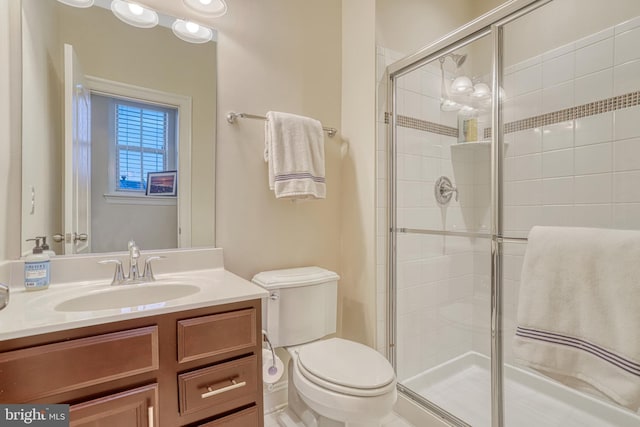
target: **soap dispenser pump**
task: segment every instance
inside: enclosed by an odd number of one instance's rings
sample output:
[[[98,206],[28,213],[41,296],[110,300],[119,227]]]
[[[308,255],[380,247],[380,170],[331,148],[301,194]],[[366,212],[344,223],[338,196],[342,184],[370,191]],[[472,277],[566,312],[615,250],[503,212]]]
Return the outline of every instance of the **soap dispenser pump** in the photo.
[[[49,256],[50,257],[54,256],[57,254],[52,250],[51,250],[49,245],[47,243],[47,237],[45,236],[41,236],[40,239],[42,240],[42,244],[40,246],[42,249],[43,253]]]
[[[24,286],[27,291],[43,290],[49,288],[50,278],[50,259],[48,254],[44,253],[40,243],[40,238],[38,237],[34,239],[29,239],[26,241],[35,241],[35,246],[32,251],[32,254],[25,257],[24,264]]]

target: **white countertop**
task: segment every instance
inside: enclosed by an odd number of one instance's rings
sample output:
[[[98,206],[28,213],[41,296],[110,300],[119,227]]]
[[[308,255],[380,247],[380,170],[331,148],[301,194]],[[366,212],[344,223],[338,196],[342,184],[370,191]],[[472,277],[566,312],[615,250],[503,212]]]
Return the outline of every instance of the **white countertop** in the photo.
[[[52,332],[173,312],[200,308],[267,297],[268,291],[226,270],[222,267],[205,269],[156,274],[156,282],[128,285],[119,285],[118,290],[128,287],[161,285],[167,283],[194,285],[200,288],[198,292],[182,297],[165,301],[158,298],[152,303],[114,309],[104,309],[92,311],[60,311],[55,308],[62,302],[91,293],[109,291],[115,289],[110,284],[111,280],[102,278],[95,280],[52,284],[48,289],[29,292],[17,286],[11,289],[10,301],[6,308],[0,311],[0,341],[10,339]]]

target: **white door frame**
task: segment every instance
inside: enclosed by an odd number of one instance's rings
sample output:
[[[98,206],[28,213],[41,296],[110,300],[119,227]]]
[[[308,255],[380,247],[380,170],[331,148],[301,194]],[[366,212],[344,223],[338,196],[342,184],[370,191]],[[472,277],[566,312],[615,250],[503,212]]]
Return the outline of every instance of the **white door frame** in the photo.
[[[88,83],[80,62],[72,45],[64,43],[64,172],[64,227],[65,239],[64,254],[87,253],[91,252],[91,123],[91,114],[90,91]]]

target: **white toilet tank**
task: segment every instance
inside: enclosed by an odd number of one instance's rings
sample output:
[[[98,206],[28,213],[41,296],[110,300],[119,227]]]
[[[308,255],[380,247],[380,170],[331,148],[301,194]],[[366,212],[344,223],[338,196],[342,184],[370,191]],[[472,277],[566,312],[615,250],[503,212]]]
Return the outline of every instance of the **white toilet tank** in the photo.
[[[337,282],[340,277],[334,272],[318,267],[303,267],[262,272],[255,275],[252,282],[264,288],[270,293],[263,305],[263,327],[267,332],[273,347],[282,347],[296,345],[319,339],[336,331],[337,301]]]

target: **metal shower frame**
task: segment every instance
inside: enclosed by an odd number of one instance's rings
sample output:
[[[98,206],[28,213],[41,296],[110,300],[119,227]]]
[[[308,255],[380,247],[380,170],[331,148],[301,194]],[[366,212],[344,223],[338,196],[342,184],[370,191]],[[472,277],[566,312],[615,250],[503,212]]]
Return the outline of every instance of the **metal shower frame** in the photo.
[[[503,26],[554,0],[511,0],[490,12],[479,17],[415,53],[388,66],[385,72],[388,78],[387,93],[387,109],[389,120],[387,128],[388,154],[388,225],[389,235],[387,244],[388,260],[387,357],[397,371],[396,340],[396,306],[397,302],[396,287],[396,263],[397,233],[405,233],[484,238],[491,239],[491,427],[504,427],[503,351],[502,330],[502,277],[503,243],[525,243],[527,238],[509,237],[503,235],[503,172],[504,132],[499,89],[503,80]],[[459,232],[439,230],[421,230],[398,228],[396,218],[397,199],[396,176],[397,133],[395,125],[397,119],[395,79],[450,53],[485,36],[492,36],[492,122],[491,149],[491,226],[490,233]],[[467,423],[399,383],[398,391],[453,426],[470,427]]]

